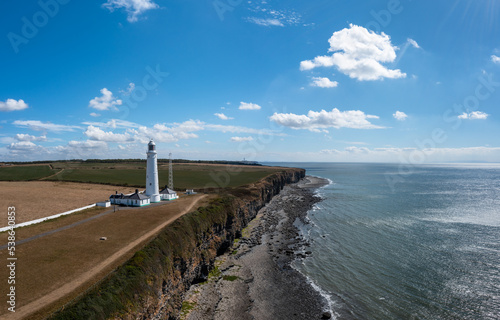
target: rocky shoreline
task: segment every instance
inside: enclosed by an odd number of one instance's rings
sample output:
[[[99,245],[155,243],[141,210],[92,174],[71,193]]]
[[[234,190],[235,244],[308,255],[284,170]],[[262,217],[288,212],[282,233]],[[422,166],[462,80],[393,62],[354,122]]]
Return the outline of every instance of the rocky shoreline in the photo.
[[[265,206],[243,231],[241,237],[227,253],[217,258],[215,265],[206,282],[193,285],[186,294],[180,318],[188,320],[215,319],[220,320],[231,319],[327,319],[331,317],[325,300],[307,281],[303,275],[291,267],[291,262],[298,258],[304,258],[311,253],[305,249],[308,245],[299,234],[294,222],[298,219],[305,223],[305,215],[320,199],[314,195],[314,190],[328,183],[325,179],[308,176],[298,183],[287,186]]]

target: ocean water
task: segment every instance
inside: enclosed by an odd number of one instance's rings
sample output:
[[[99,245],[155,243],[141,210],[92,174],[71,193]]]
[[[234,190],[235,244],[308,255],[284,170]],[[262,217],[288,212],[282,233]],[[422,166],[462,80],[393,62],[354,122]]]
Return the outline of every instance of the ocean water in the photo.
[[[301,227],[304,234],[311,242],[312,257],[295,261],[295,267],[309,278],[312,282],[328,299],[335,318],[341,319],[500,319],[500,165],[424,165],[405,169],[395,164],[322,163],[295,163],[286,165],[306,168],[307,174],[329,179],[332,183],[316,191],[322,199],[309,213],[310,224]],[[398,183],[390,186],[396,178]]]

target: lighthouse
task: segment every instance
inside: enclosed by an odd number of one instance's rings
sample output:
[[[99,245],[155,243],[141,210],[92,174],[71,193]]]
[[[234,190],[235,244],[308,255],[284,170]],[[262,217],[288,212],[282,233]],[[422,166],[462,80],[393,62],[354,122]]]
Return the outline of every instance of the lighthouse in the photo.
[[[146,186],[146,190],[145,194],[150,197],[151,204],[152,203],[161,201],[159,191],[158,173],[157,164],[157,157],[156,146],[152,138],[148,144],[147,159],[147,167]]]

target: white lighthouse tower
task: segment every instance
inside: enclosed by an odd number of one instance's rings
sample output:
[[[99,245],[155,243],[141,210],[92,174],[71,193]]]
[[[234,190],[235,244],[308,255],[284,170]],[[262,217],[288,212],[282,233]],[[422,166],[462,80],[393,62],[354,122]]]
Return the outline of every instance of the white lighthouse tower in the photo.
[[[157,157],[156,146],[152,138],[148,144],[147,159],[147,167],[146,186],[146,190],[145,194],[150,197],[150,202],[152,203],[156,202],[160,202],[161,200],[159,192],[158,171],[157,166]]]

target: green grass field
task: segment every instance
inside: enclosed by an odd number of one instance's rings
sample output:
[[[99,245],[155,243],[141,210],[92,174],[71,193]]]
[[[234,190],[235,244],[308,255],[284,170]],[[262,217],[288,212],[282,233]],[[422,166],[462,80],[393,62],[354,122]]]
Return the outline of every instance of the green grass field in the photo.
[[[0,167],[0,181],[20,181],[37,180],[54,174],[60,170],[55,170],[51,169],[48,165],[41,165],[39,166],[12,166]]]
[[[204,165],[190,166],[174,166],[173,170],[175,189],[181,190],[188,189],[216,188],[225,187],[235,187],[255,182],[264,177],[276,171],[276,169],[265,167],[250,167],[242,169],[236,173],[234,167],[222,166],[202,166]],[[118,167],[110,167],[102,168],[86,168],[82,167],[68,168],[61,173],[46,180],[83,182],[130,186],[145,187],[146,173],[146,168],[140,169],[136,166],[127,169]],[[168,168],[165,166],[160,166],[159,171],[159,181],[161,187],[168,183]]]

